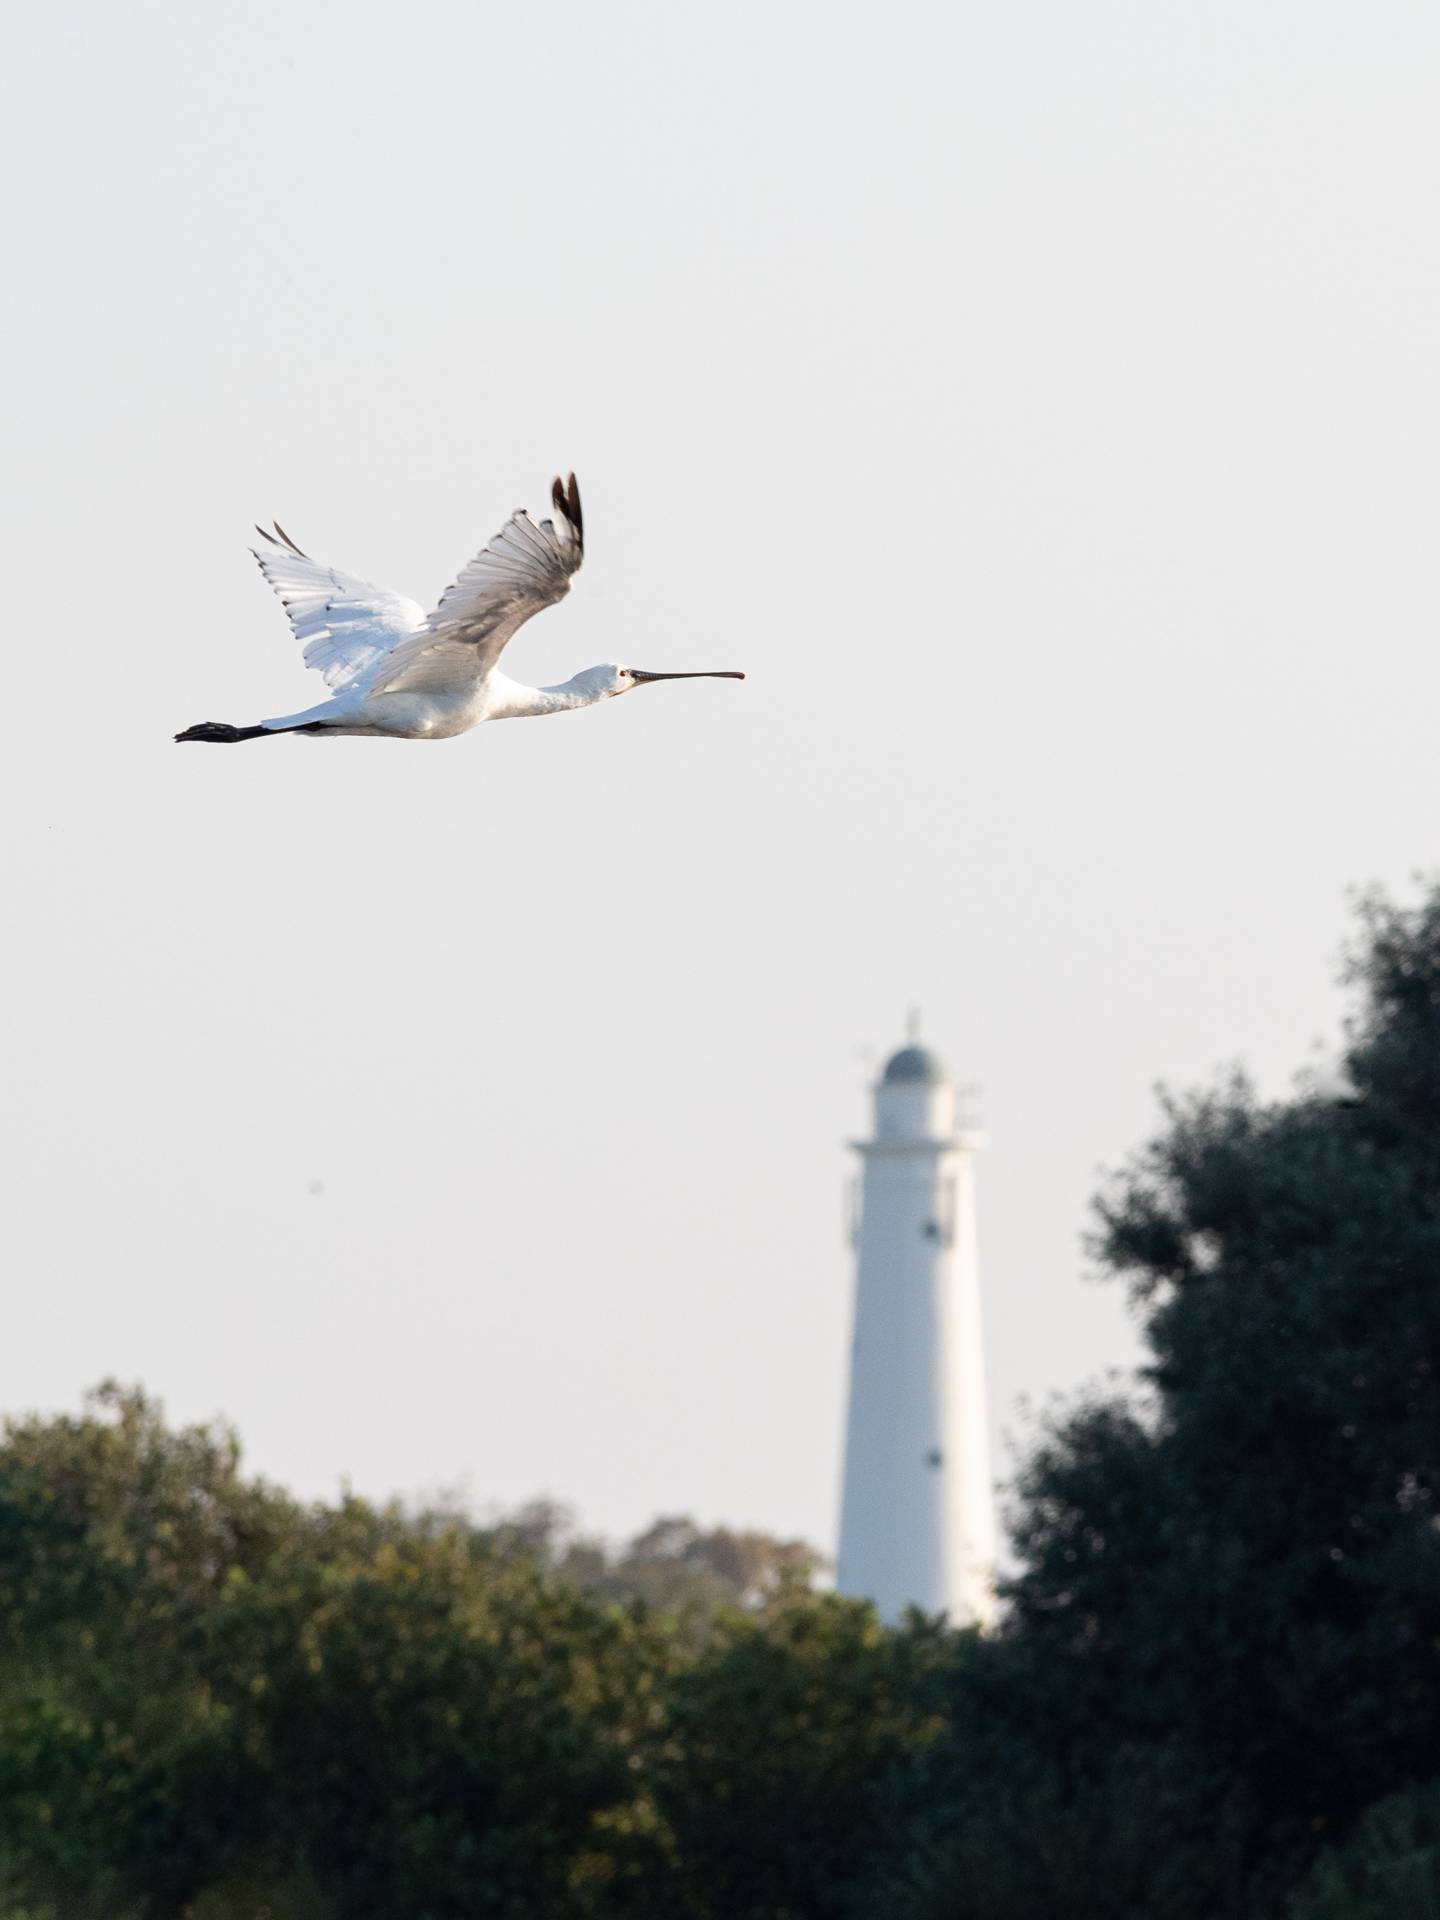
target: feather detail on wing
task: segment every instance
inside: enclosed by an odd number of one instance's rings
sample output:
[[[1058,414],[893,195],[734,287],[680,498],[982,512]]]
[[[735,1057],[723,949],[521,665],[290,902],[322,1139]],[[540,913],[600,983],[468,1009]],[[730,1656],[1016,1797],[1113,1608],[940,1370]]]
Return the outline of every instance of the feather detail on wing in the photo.
[[[524,510],[516,512],[492,541],[471,560],[421,625],[395,648],[391,659],[373,678],[368,694],[404,692],[455,692],[490,670],[518,628],[536,613],[564,598],[583,558],[583,522],[577,484],[573,473],[565,484],[557,477],[551,489],[556,518],[535,523]]]
[[[416,602],[326,567],[305,555],[276,522],[274,535],[256,527],[267,546],[262,550],[252,549],[264,575],[281,599],[297,638],[302,642],[305,665],[321,673],[328,687],[340,692],[363,680],[377,665],[424,622],[424,611]]]

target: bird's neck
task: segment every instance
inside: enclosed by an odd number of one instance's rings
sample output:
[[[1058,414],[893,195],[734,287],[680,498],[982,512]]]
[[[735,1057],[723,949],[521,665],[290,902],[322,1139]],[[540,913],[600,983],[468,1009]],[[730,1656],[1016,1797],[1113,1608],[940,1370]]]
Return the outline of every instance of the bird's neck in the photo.
[[[573,679],[553,686],[531,687],[497,674],[491,676],[490,693],[494,703],[489,718],[537,716],[585,707],[594,704],[601,696]]]

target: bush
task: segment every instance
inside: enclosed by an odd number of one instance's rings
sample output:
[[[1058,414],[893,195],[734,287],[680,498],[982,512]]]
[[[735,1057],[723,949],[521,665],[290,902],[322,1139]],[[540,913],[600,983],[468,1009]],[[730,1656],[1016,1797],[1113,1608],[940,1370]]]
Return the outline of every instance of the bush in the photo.
[[[1440,1920],[1440,1781],[1391,1796],[1368,1811],[1345,1846],[1322,1853],[1288,1905],[1287,1920]]]

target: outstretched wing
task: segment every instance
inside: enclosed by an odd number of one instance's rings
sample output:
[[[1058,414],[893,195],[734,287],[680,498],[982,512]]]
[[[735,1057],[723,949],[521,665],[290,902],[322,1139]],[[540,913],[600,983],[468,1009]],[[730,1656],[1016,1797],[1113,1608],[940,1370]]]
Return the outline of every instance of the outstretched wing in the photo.
[[[577,483],[572,473],[565,484],[558,477],[551,487],[556,519],[535,523],[523,509],[514,514],[498,534],[468,565],[415,632],[396,647],[390,660],[372,679],[368,694],[404,692],[454,692],[488,672],[518,628],[533,615],[563,598],[583,558],[583,521]]]
[[[274,536],[257,527],[267,547],[253,551],[263,573],[279,596],[302,647],[305,665],[320,672],[329,687],[339,692],[360,681],[424,622],[424,611],[416,602],[326,567],[306,556],[276,522]]]

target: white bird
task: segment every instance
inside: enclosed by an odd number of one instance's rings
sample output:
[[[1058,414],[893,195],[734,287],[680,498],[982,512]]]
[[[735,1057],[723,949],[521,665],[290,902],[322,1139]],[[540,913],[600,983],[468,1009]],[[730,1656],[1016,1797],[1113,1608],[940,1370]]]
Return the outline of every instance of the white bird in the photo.
[[[422,739],[450,738],[486,720],[549,714],[587,707],[654,681],[695,677],[745,678],[739,671],[661,673],[608,664],[595,666],[558,685],[536,688],[511,680],[497,670],[503,649],[526,619],[564,598],[583,559],[583,518],[574,474],[565,485],[556,477],[551,490],[556,519],[536,523],[521,509],[467,566],[428,616],[416,602],[318,564],[302,552],[276,522],[273,536],[257,528],[268,547],[254,552],[262,571],[284,605],[308,666],[321,673],[333,696],[315,707],[246,727],[204,722],[175,735],[177,741],[232,743],[280,733],[343,734]]]

